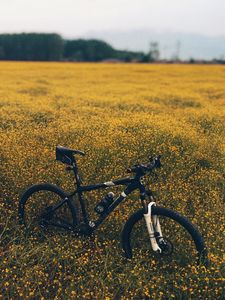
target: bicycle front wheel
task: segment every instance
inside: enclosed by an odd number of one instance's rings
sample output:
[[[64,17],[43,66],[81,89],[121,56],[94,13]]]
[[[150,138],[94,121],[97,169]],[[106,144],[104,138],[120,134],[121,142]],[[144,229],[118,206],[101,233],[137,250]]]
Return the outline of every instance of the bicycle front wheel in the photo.
[[[45,183],[47,184],[40,184],[34,185],[27,189],[20,199],[19,206],[19,217],[23,224],[32,231],[36,232],[48,227],[55,227],[63,229],[72,229],[76,224],[76,212],[71,202],[64,201],[66,202],[55,210],[54,211],[54,207],[63,201],[67,196],[66,192],[54,185]]]
[[[173,211],[172,210],[157,206],[152,206],[152,216],[157,216],[161,226],[162,234],[164,241],[164,245],[159,246],[163,249],[162,254],[156,253],[152,250],[149,236],[144,217],[144,210],[140,209],[129,218],[124,227],[122,234],[122,244],[126,257],[131,259],[134,253],[134,255],[144,259],[151,259],[152,254],[156,260],[160,259],[164,262],[173,262],[183,266],[188,264],[199,263],[207,264],[207,253],[203,238],[197,229],[188,219]]]

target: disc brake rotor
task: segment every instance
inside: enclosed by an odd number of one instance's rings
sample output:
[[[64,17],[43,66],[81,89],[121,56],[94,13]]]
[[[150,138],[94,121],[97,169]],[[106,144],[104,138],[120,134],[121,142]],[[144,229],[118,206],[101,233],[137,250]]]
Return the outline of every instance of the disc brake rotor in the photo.
[[[160,255],[167,256],[171,255],[173,252],[173,248],[174,248],[172,243],[169,239],[165,238],[160,238],[162,239],[157,240],[157,242],[162,251],[163,252],[159,253]]]

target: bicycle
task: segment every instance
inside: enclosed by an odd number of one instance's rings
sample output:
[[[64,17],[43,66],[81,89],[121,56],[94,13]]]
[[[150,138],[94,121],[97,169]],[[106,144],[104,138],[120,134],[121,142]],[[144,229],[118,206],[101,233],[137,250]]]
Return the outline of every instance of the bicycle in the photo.
[[[124,226],[122,232],[122,247],[126,258],[132,258],[135,250],[142,251],[143,255],[148,257],[150,249],[160,257],[165,256],[172,256],[176,250],[176,255],[182,263],[186,258],[187,262],[191,257],[196,258],[198,263],[207,264],[207,250],[203,238],[198,230],[187,218],[172,210],[158,206],[156,204],[152,191],[145,187],[144,180],[145,176],[152,174],[153,170],[161,167],[161,163],[160,156],[153,157],[147,164],[138,164],[128,169],[127,172],[135,175],[133,176],[92,185],[83,185],[79,176],[76,155],[86,155],[82,151],[69,149],[61,146],[56,146],[56,160],[66,164],[66,170],[73,171],[75,179],[75,191],[68,193],[55,185],[47,183],[37,184],[30,187],[23,194],[19,202],[19,217],[23,224],[27,227],[34,230],[44,229],[52,227],[58,227],[65,230],[71,230],[79,234],[89,236],[103,223],[110,213],[135,190],[140,191],[140,199],[142,207],[129,217]],[[95,220],[89,220],[83,193],[95,190],[111,188],[119,185],[125,186],[125,190],[117,197],[111,191],[95,206],[94,211],[100,216]],[[30,199],[39,195],[42,194],[40,200],[36,206],[31,205]],[[38,205],[44,204],[44,200],[50,202],[37,213],[36,211]],[[74,196],[78,196],[78,204],[74,200]],[[54,200],[55,195],[60,200]],[[185,236],[188,241],[183,241]]]

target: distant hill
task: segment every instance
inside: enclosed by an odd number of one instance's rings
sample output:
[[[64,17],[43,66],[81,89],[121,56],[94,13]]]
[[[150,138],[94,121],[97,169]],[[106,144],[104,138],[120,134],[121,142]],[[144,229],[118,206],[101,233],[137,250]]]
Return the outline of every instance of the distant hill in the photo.
[[[22,33],[18,34],[0,34],[0,60],[44,61],[59,61],[63,60],[68,61],[78,61],[80,62],[85,61],[92,62],[107,61],[116,62],[121,61],[128,62],[132,61],[147,62],[154,60],[149,55],[145,55],[143,52],[139,52],[114,49],[111,45],[101,40],[91,39],[82,39],[64,40],[60,35],[53,33]]]
[[[216,37],[206,36],[198,34],[194,34],[166,32],[159,32],[152,30],[142,29],[144,30],[120,31],[98,31],[88,32],[85,37],[88,38],[93,38],[102,39],[109,43],[114,47],[118,49],[127,49],[135,51],[148,51],[150,42],[155,41],[159,42],[161,57],[162,58],[170,59],[175,57],[178,55],[180,59],[191,59],[189,58],[210,60],[216,58],[225,58],[225,36],[220,36]]]

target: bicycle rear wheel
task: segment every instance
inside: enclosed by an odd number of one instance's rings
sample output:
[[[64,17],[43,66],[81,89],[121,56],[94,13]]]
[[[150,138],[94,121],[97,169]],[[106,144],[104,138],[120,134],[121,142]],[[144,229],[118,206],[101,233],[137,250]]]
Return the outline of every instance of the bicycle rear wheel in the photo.
[[[188,219],[173,211],[172,210],[156,206],[152,206],[152,216],[156,215],[159,219],[162,231],[162,235],[165,241],[164,250],[162,254],[155,253],[152,249],[148,232],[143,214],[144,214],[144,210],[140,209],[130,217],[124,227],[122,234],[122,244],[126,258],[132,258],[133,254],[145,260],[150,260],[152,256],[156,260],[160,259],[163,263],[170,262],[184,266],[189,264],[200,263],[207,264],[207,251],[202,237],[197,229]]]
[[[74,207],[71,202],[66,202],[60,207],[56,210],[53,210],[53,207],[58,204],[68,196],[66,192],[54,185],[50,184],[38,184],[32,186],[25,191],[20,200],[19,205],[19,217],[23,224],[31,231],[35,232],[40,231],[40,229],[55,227],[60,228],[65,230],[72,229],[76,226],[77,221],[76,216],[76,211]]]

